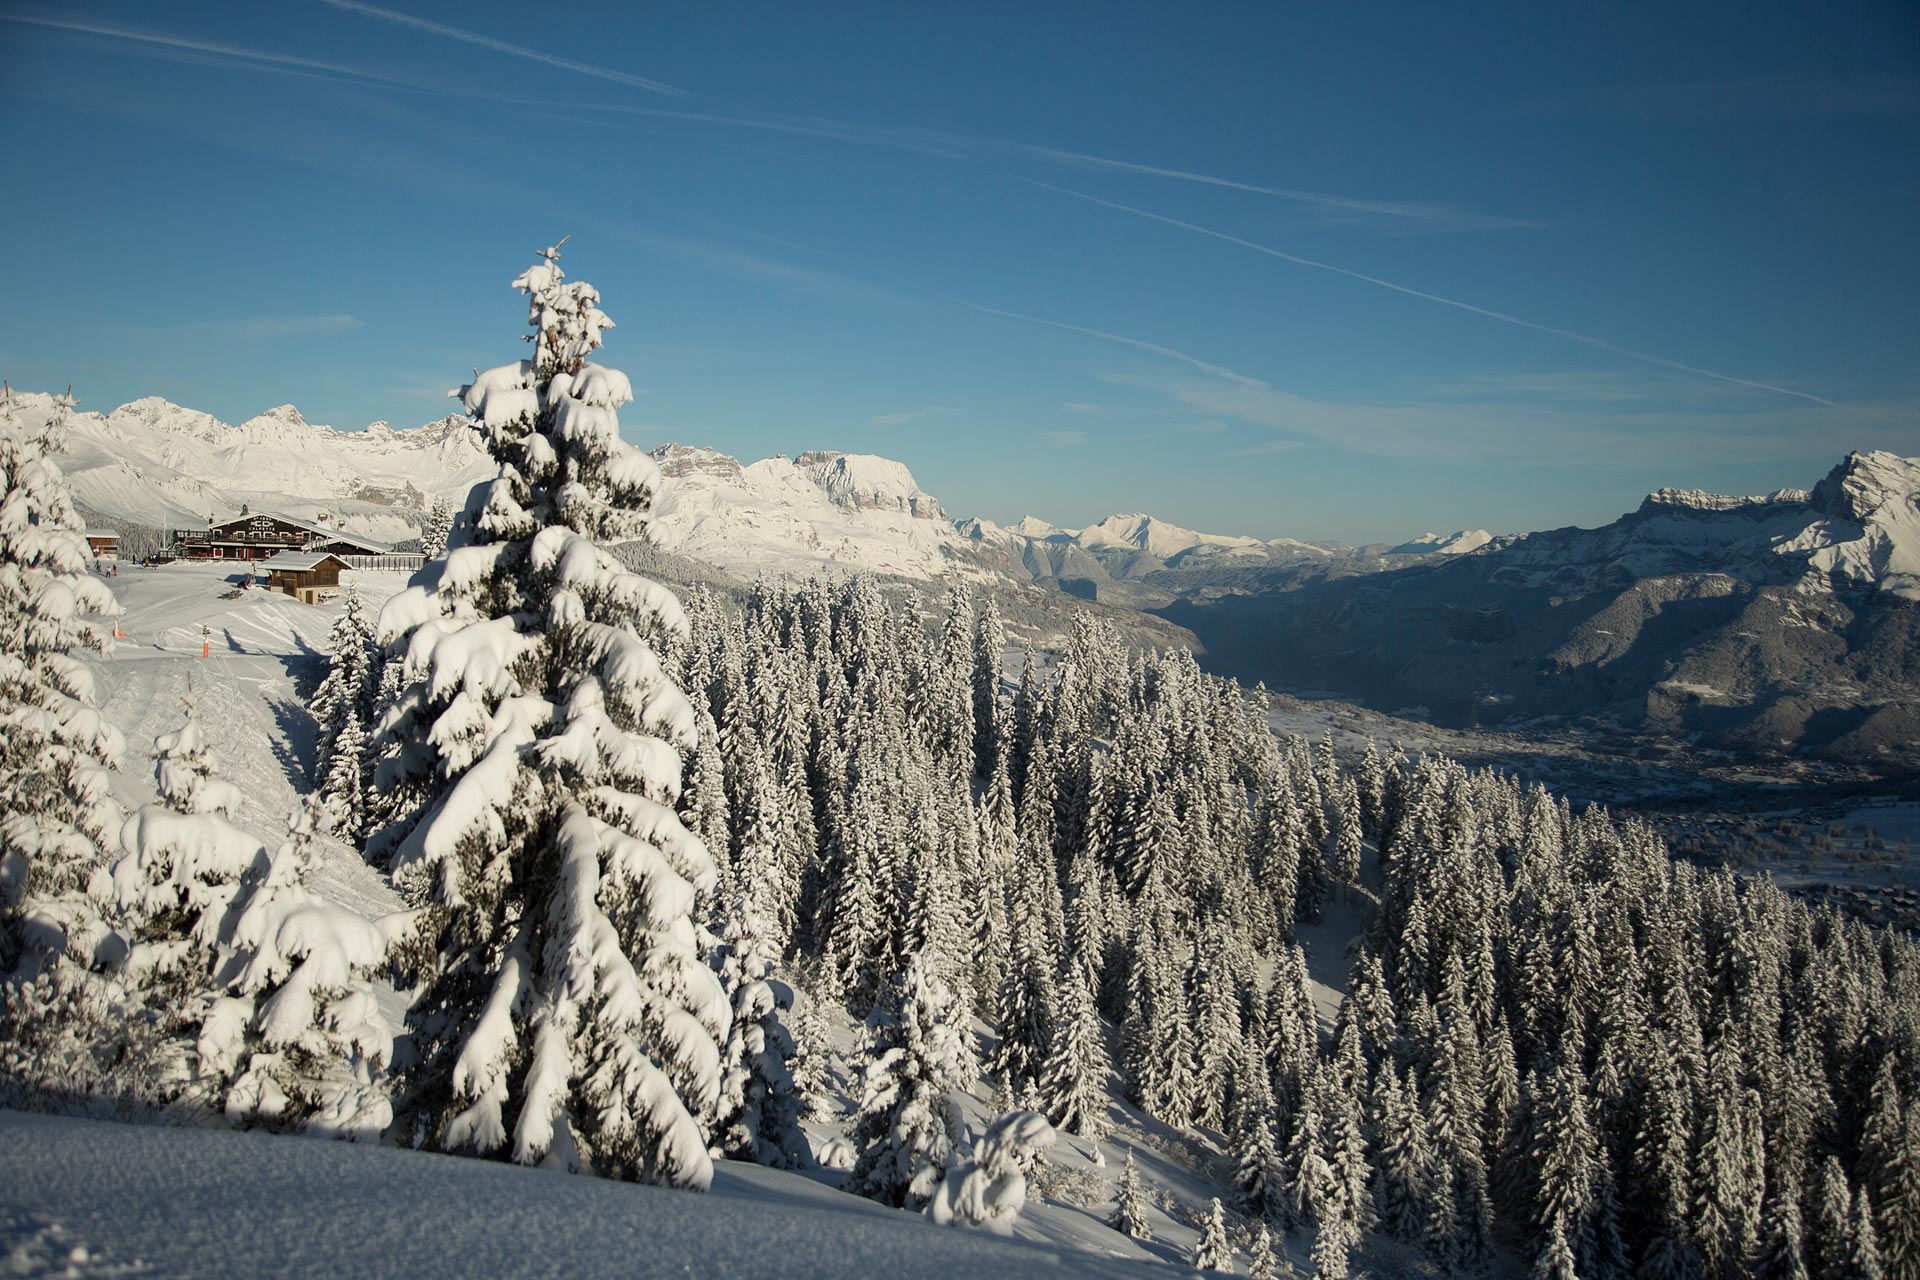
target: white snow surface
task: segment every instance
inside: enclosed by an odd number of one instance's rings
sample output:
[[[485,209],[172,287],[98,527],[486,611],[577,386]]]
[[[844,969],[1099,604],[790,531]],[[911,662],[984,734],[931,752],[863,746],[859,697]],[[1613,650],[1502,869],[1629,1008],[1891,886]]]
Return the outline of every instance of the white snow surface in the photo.
[[[343,596],[316,607],[253,587],[231,600],[221,598],[247,575],[234,567],[183,563],[148,569],[128,567],[109,582],[124,610],[112,655],[88,659],[98,676],[102,712],[125,735],[126,753],[113,777],[114,798],[131,811],[155,798],[151,756],[157,735],[180,728],[183,697],[191,687],[201,727],[218,757],[222,780],[233,785],[241,798],[232,821],[260,844],[272,849],[285,839],[287,817],[309,789],[316,731],[301,694],[322,670],[331,627],[345,606]],[[314,892],[371,919],[398,908],[398,897],[355,851],[331,838],[320,838]],[[347,572],[342,585],[359,591],[372,611],[405,584],[403,574]]]
[[[411,430],[394,430],[382,421],[357,432],[308,423],[292,405],[277,406],[235,427],[158,397],[146,397],[107,412],[72,413],[62,463],[78,502],[111,515],[159,527],[201,527],[209,517],[237,515],[242,505],[313,519],[324,513],[343,527],[378,539],[401,540],[417,536],[419,514],[436,496],[460,500],[474,483],[492,474],[493,466],[464,418],[456,414]],[[36,421],[51,412],[51,396],[16,392],[23,420]]]
[[[875,456],[812,452],[791,459],[779,455],[747,465],[711,449],[669,444],[651,451],[668,481],[654,507],[651,535],[664,549],[707,562],[749,579],[764,574],[804,575],[823,569],[862,571],[919,579],[938,579],[954,574],[983,579],[993,572],[977,558],[966,537],[943,515],[936,500],[919,489],[905,465]]]
[[[1450,534],[1428,532],[1392,548],[1389,554],[1455,555],[1466,554],[1479,549],[1492,541],[1494,535],[1483,529],[1457,531]]]
[[[800,1176],[727,1161],[717,1168],[713,1191],[704,1195],[450,1156],[262,1134],[129,1125],[0,1111],[0,1263],[18,1246],[32,1276],[135,1274],[249,1280],[259,1277],[403,1277],[407,1280],[615,1276],[814,1277],[1143,1276],[1165,1273],[1154,1264],[1004,1239],[983,1231],[951,1229],[835,1191]]]

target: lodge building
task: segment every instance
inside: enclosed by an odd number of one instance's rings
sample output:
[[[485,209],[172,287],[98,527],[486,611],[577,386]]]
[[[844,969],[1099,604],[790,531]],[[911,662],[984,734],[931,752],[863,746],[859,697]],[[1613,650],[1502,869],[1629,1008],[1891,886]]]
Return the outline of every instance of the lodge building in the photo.
[[[206,531],[184,530],[176,531],[172,554],[179,559],[252,562],[263,561],[285,552],[336,554],[347,569],[410,572],[425,563],[420,552],[399,552],[390,544],[356,534],[323,523],[280,513],[266,512],[254,513],[245,505],[239,515],[223,520],[210,520]]]

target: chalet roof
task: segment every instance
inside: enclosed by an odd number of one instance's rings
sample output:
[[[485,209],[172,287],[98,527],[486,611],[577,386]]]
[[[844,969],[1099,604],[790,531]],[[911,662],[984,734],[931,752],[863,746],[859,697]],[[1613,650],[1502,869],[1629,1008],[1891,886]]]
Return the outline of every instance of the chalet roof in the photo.
[[[111,538],[117,540],[120,536],[118,530],[98,528],[89,528],[84,531],[83,536],[90,539]]]
[[[249,511],[209,523],[209,529],[216,532],[260,518],[266,518],[321,534],[337,532],[333,528],[305,518],[274,511]]]
[[[362,554],[391,554],[394,549],[393,544],[341,530],[329,530],[325,535],[312,538],[304,549],[311,550],[317,547],[339,544]]]
[[[327,560],[334,560],[341,563],[342,568],[348,567],[338,556],[330,552],[311,553],[305,552],[282,551],[256,563],[257,567],[271,571],[305,571],[314,569]]]

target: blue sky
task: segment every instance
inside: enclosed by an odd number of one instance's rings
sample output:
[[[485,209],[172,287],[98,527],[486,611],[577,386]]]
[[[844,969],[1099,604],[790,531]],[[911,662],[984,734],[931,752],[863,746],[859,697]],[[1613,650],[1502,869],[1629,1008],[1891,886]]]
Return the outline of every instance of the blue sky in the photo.
[[[820,447],[896,456],[954,513],[1078,523],[1137,509],[1204,530],[1366,541],[1467,526],[1506,530],[1604,522],[1661,484],[1748,491],[1812,482],[1851,448],[1920,448],[1920,13],[1910,3],[1681,5],[577,5],[280,0],[265,4],[0,4],[0,143],[11,177],[0,213],[11,286],[0,314],[0,369],[19,387],[66,385],[94,410],[155,393],[235,422],[281,402],[336,426],[429,421],[469,369],[515,358],[525,312],[506,284],[542,245],[569,234],[563,266],[599,287],[617,323],[604,356],[645,391],[622,416],[632,440],[706,443],[747,459]]]

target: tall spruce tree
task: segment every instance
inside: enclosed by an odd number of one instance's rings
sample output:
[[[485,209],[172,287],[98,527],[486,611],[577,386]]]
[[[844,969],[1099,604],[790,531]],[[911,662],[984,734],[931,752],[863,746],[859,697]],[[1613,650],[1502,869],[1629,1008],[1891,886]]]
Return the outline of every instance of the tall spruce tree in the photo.
[[[704,1188],[711,1177],[706,1128],[718,1098],[720,1049],[731,1019],[724,990],[700,957],[690,911],[717,878],[710,854],[673,812],[697,717],[662,669],[649,635],[685,632],[686,618],[671,592],[625,568],[607,547],[643,535],[660,474],[647,455],[620,440],[617,411],[633,394],[625,375],[587,360],[611,325],[592,286],[565,280],[554,248],[513,282],[528,297],[532,358],[482,372],[458,394],[500,469],[473,494],[446,558],[432,561],[382,611],[379,630],[409,681],[383,722],[382,784],[421,797],[383,836],[397,883],[420,920],[395,954],[402,980],[420,988],[408,1019],[419,1060],[407,1070],[400,1112],[415,1139],[440,1149],[592,1167],[604,1174]]]

